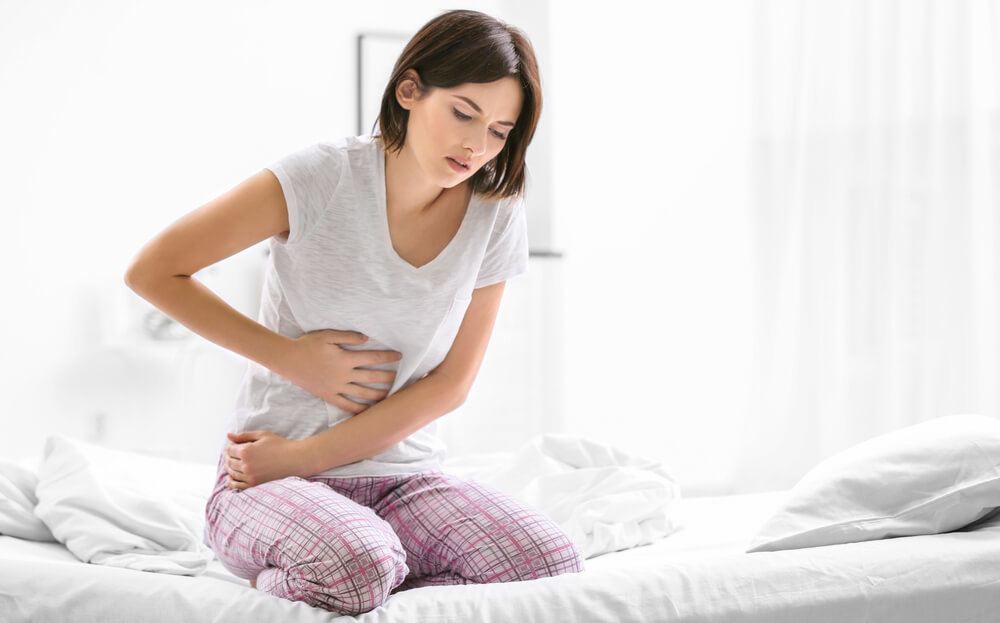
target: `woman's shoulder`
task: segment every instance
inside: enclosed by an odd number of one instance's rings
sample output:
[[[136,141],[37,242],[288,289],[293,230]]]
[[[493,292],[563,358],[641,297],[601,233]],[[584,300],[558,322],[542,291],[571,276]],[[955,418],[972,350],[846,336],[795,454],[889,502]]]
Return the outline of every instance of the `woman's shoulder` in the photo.
[[[522,215],[525,209],[524,198],[520,195],[515,195],[503,197],[487,197],[484,195],[479,195],[480,199],[480,205],[490,206],[488,211],[493,215],[493,221],[496,226],[502,229],[509,223]]]
[[[324,179],[333,185],[338,185],[348,173],[355,177],[360,174],[368,175],[375,165],[376,161],[373,157],[373,151],[376,147],[370,135],[357,135],[355,136],[342,136],[317,139],[282,157],[269,169],[283,168],[289,171],[297,171],[302,180],[317,183]]]
[[[317,139],[301,148],[301,153],[308,153],[317,158],[342,158],[357,153],[367,153],[375,149],[375,141],[370,135],[359,135],[355,136],[342,136]]]

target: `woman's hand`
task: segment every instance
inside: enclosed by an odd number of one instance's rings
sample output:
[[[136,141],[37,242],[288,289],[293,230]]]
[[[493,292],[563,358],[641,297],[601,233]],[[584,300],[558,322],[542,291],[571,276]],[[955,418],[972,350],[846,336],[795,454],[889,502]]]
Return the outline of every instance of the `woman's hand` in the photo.
[[[395,370],[369,369],[360,367],[399,361],[403,355],[396,350],[355,350],[342,348],[340,344],[362,344],[368,337],[355,331],[325,329],[306,333],[292,341],[288,352],[284,353],[281,369],[275,371],[300,387],[321,398],[325,401],[351,413],[358,414],[373,405],[357,402],[357,398],[379,402],[387,396],[389,390],[366,387],[360,383],[376,384],[385,383],[391,386],[396,376]]]
[[[229,474],[227,486],[232,489],[241,490],[267,482],[291,476],[306,477],[310,476],[310,450],[306,440],[291,440],[271,431],[257,430],[238,433],[226,433],[231,443],[226,448],[226,467]]]

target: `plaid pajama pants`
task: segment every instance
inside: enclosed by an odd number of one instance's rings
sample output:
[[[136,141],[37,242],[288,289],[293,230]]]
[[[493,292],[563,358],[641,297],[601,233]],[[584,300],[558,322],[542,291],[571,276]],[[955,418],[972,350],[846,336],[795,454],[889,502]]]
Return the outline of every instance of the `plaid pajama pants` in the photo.
[[[226,569],[240,578],[256,580],[256,589],[282,598],[299,601],[339,614],[356,615],[372,610],[397,591],[420,586],[520,581],[584,571],[583,557],[574,542],[549,517],[484,484],[440,471],[385,476],[284,478],[238,491],[226,487],[225,451],[220,455],[215,486],[206,504],[204,539]]]

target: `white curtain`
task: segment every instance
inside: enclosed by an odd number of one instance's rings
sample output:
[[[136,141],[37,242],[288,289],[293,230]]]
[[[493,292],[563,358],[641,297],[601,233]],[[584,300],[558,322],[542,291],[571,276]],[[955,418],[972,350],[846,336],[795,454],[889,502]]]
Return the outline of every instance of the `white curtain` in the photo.
[[[757,0],[753,20],[753,136],[750,203],[754,259],[754,360],[751,401],[734,478],[738,491],[790,487],[817,461],[848,446],[884,432],[946,414],[968,412],[1000,416],[1000,217],[1000,99],[1000,11],[995,0]]]

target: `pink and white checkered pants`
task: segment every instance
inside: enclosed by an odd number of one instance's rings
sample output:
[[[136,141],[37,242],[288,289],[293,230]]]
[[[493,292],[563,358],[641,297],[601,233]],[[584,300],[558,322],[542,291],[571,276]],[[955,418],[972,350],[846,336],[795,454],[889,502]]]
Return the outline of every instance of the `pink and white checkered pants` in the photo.
[[[282,598],[299,601],[340,614],[355,615],[373,610],[398,590],[428,585],[522,581],[585,570],[578,546],[546,515],[491,487],[438,470],[390,476],[283,478],[238,491],[226,487],[225,451],[219,457],[217,481],[206,505],[205,544],[213,549],[223,566],[239,578],[256,579],[256,589]]]

